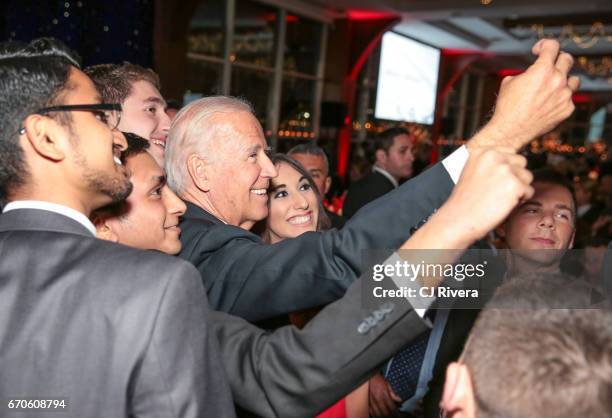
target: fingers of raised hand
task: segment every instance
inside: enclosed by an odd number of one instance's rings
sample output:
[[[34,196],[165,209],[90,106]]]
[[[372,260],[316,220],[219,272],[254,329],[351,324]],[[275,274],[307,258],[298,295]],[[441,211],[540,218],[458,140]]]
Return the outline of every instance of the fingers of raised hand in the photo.
[[[580,85],[580,78],[577,76],[570,76],[568,80],[567,85],[572,92],[575,92],[578,88]]]
[[[529,199],[533,194],[533,190],[531,183],[533,180],[533,176],[531,172],[525,168],[515,165],[508,165],[510,173],[508,177],[509,181],[508,183],[510,190],[510,195],[516,199],[513,203],[513,205],[522,200]]]
[[[555,63],[556,69],[566,76],[569,72],[573,65],[574,61],[573,57],[568,53],[562,51],[559,54]]]
[[[549,63],[552,65],[556,60],[560,49],[560,45],[558,41],[550,39],[542,39],[535,44],[532,48],[532,52],[534,55],[538,55],[536,62],[543,63]]]
[[[504,153],[506,159],[509,164],[514,167],[525,168],[527,165],[527,160],[524,156],[520,155],[515,152],[511,153]]]

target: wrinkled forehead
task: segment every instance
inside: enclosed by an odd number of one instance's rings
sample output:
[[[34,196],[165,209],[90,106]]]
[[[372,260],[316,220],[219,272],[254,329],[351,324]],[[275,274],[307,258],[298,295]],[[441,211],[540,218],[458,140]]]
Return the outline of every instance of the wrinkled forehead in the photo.
[[[211,117],[208,128],[214,131],[214,137],[217,146],[226,148],[230,148],[236,151],[244,150],[245,151],[255,148],[266,148],[267,144],[264,137],[262,128],[259,122],[253,115],[248,112],[218,112]]]

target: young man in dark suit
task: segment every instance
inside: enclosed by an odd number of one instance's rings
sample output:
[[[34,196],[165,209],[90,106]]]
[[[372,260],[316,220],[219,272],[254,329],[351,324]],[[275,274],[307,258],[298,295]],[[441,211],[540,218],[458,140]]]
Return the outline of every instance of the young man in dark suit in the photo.
[[[501,284],[505,277],[509,277],[536,272],[541,273],[559,273],[561,260],[567,250],[572,248],[575,233],[576,207],[572,186],[562,175],[550,170],[534,171],[534,195],[516,207],[497,231],[504,241],[505,247],[503,254],[496,259],[491,253],[487,260],[490,266],[493,262],[499,267],[490,270],[493,275],[488,275],[484,278],[492,288]],[[442,395],[446,366],[459,357],[470,330],[479,312],[475,309],[456,309],[451,311],[438,310],[434,324],[436,333],[432,332],[428,346],[419,365],[421,376],[429,376],[430,381],[424,378],[419,379],[419,390],[414,389],[416,397],[400,399],[395,392],[402,393],[406,384],[400,385],[388,376],[394,376],[393,367],[394,359],[386,369],[386,375],[379,374],[370,381],[370,394],[373,416],[390,416],[398,409],[407,412],[424,397],[425,416],[433,418],[439,415],[438,405]],[[388,379],[394,382],[389,384]]]
[[[471,150],[488,145],[504,145],[516,150],[533,138],[549,130],[572,112],[571,92],[577,88],[578,80],[567,75],[572,63],[571,55],[560,53],[557,42],[547,40],[536,45],[533,50],[540,57],[526,72],[503,83],[493,118],[467,145],[440,163],[367,206],[340,230],[306,234],[272,245],[265,245],[259,237],[249,231],[253,224],[267,216],[267,187],[277,171],[266,154],[267,148],[263,131],[250,106],[241,101],[224,97],[211,97],[198,100],[183,108],[175,119],[167,141],[166,162],[169,184],[188,205],[181,225],[183,248],[179,256],[193,263],[200,272],[213,307],[255,321],[298,310],[326,304],[342,296],[347,288],[361,273],[361,249],[399,248],[419,224],[425,222],[447,199]],[[475,199],[482,191],[474,190],[471,198]]]
[[[126,198],[132,187],[118,156],[127,144],[116,128],[122,108],[113,104],[103,104],[91,80],[81,71],[74,55],[57,41],[41,39],[28,45],[12,43],[0,45],[0,197],[6,202],[0,220],[0,344],[2,417],[20,417],[30,404],[56,411],[67,417],[134,416],[196,417],[200,416],[233,417],[232,402],[206,300],[197,271],[189,264],[162,254],[145,252],[99,240],[87,215],[96,208]],[[26,406],[11,408],[7,402],[26,399]],[[61,400],[63,407],[54,408],[41,400]]]
[[[372,144],[374,156],[374,162],[371,173],[350,186],[343,205],[343,216],[349,219],[363,206],[398,187],[400,181],[408,179],[412,174],[414,138],[405,128],[388,128],[376,136]]]

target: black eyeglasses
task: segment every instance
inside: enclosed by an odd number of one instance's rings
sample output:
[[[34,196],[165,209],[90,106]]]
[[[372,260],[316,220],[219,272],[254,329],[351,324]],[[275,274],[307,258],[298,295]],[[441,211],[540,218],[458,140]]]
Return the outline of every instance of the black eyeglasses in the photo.
[[[120,122],[122,109],[121,104],[115,103],[109,104],[90,104],[62,105],[54,106],[38,109],[35,113],[43,115],[50,112],[81,111],[87,111],[92,113],[99,120],[107,125],[112,130],[116,128]],[[18,131],[21,135],[25,134],[25,127],[23,127]]]

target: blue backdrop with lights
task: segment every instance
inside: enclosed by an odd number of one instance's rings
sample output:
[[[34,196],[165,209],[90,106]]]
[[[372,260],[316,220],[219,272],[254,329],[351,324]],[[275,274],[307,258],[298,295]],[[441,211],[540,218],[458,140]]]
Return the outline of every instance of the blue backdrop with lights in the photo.
[[[103,63],[116,63],[128,61],[148,67],[152,67],[152,48],[154,13],[154,0],[41,0],[0,0],[0,41],[10,40],[29,41],[35,38],[46,36],[54,37],[64,42],[81,55],[84,66]]]

